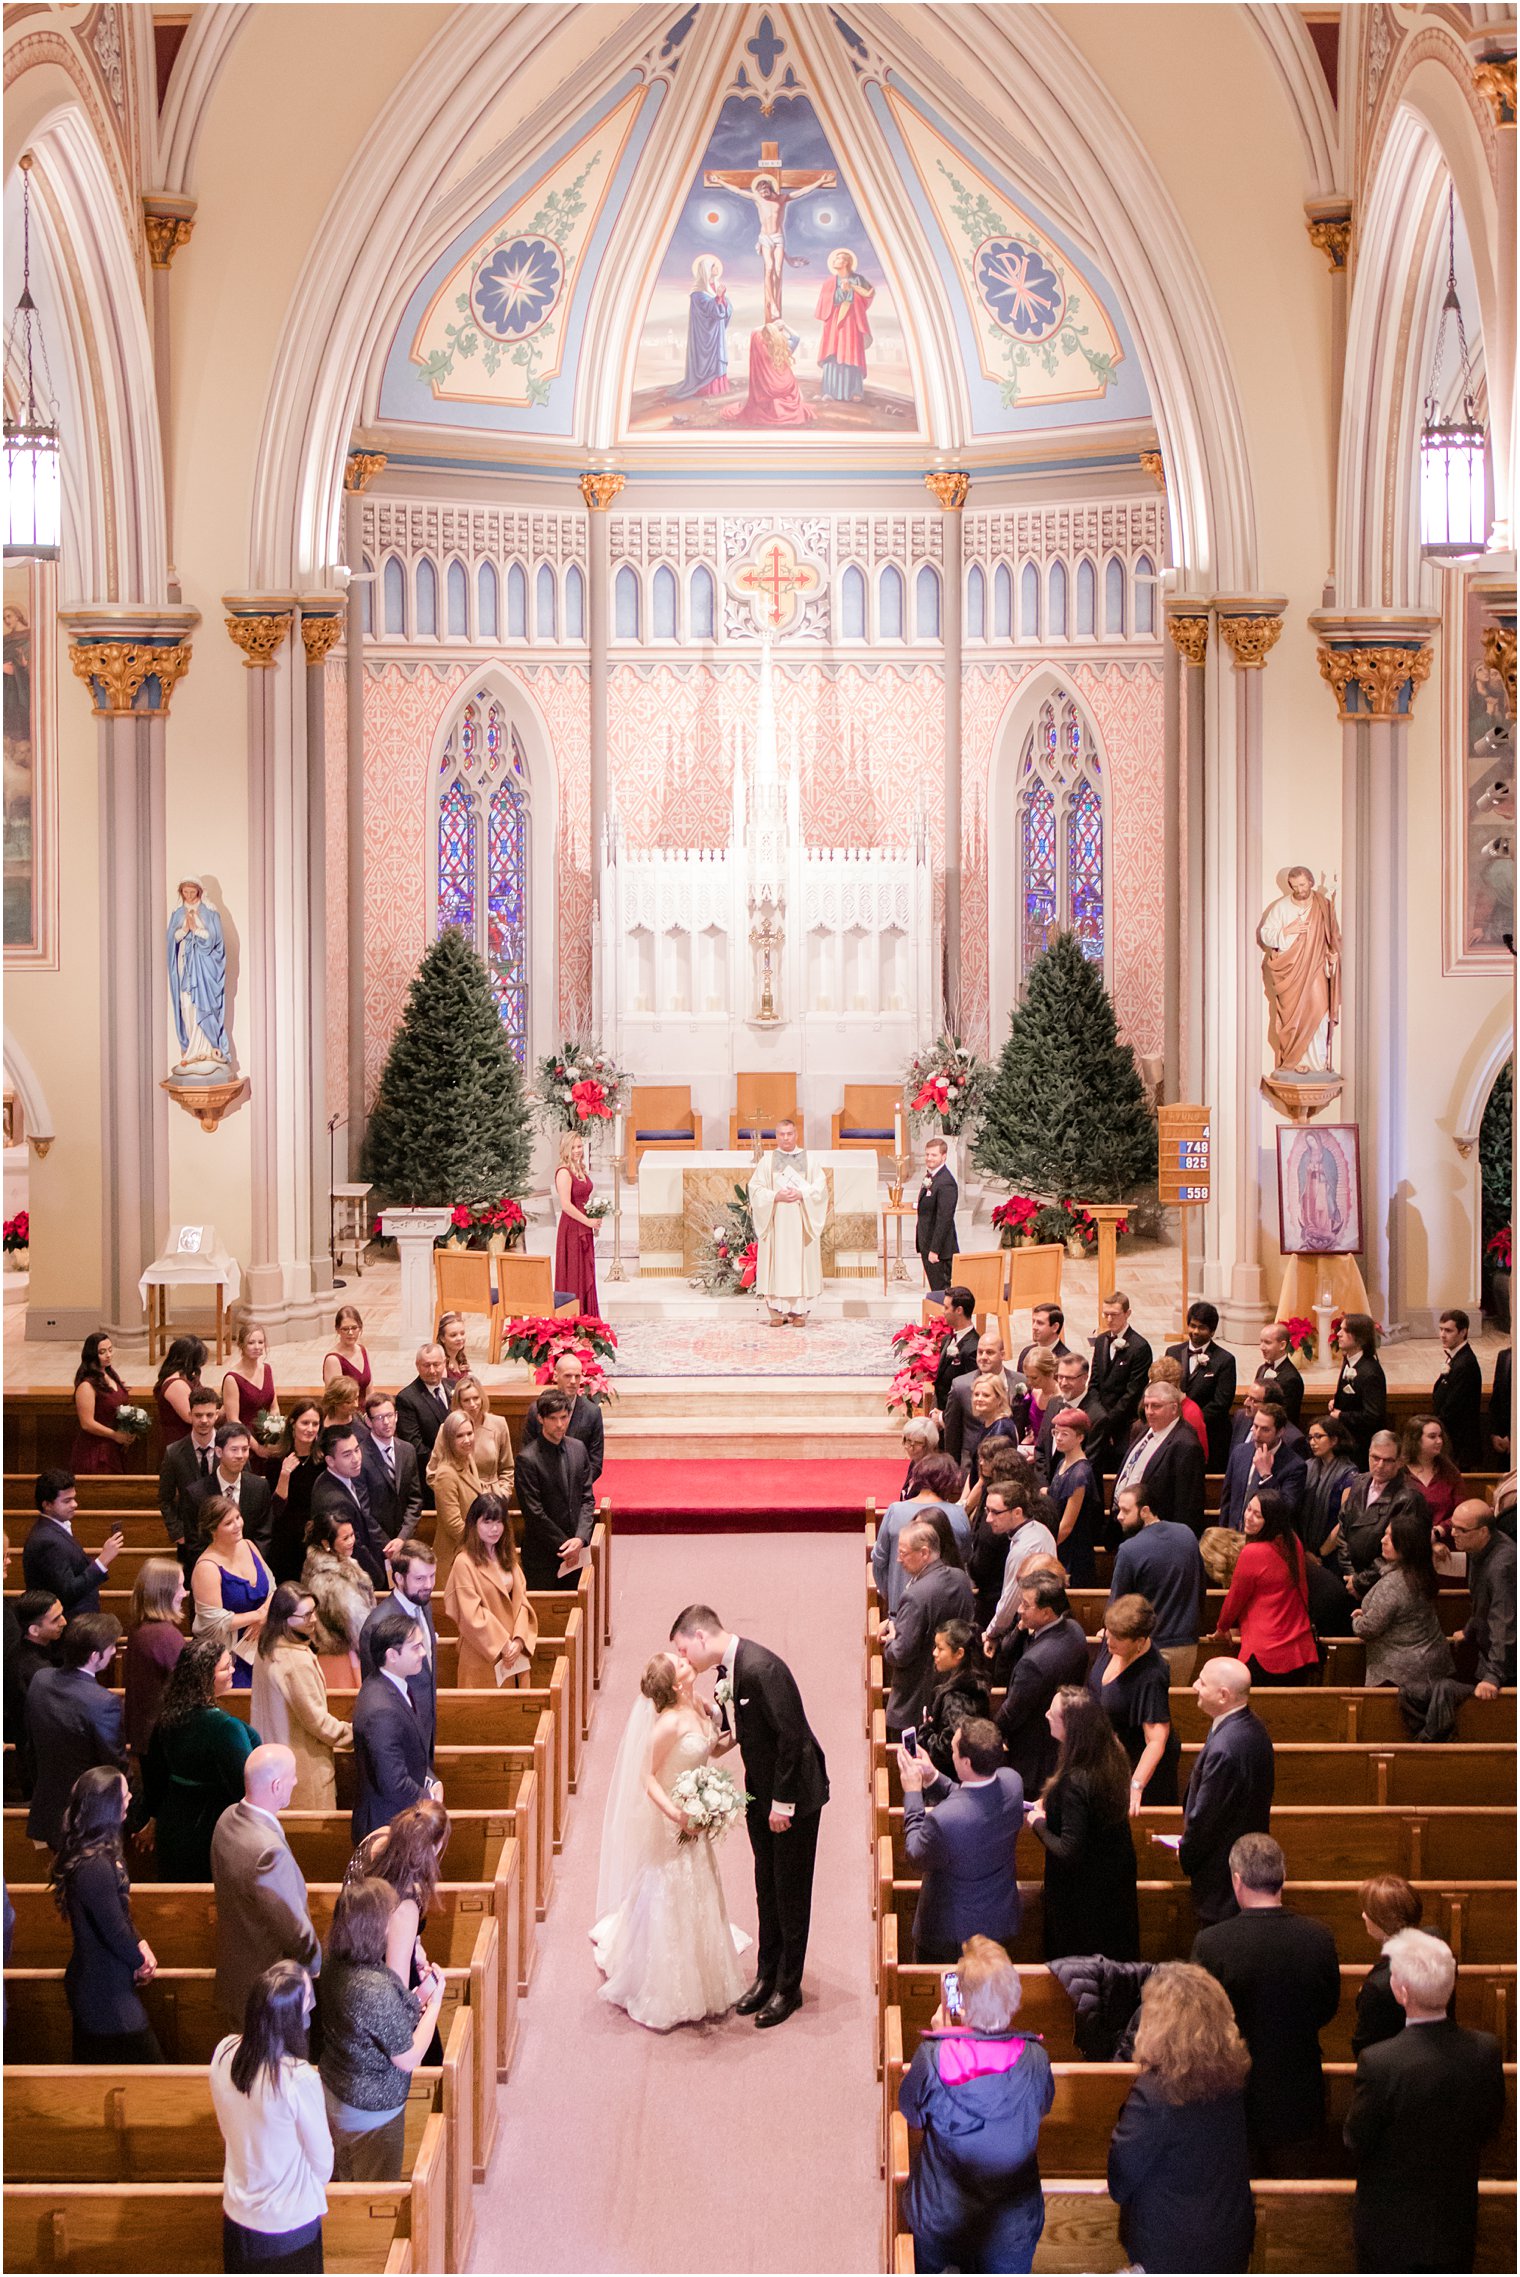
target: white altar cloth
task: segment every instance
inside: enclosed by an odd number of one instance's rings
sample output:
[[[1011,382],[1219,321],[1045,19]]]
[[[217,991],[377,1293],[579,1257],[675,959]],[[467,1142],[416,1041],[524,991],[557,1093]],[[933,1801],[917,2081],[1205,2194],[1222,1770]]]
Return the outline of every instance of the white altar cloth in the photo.
[[[640,1159],[638,1180],[640,1273],[669,1279],[693,1273],[701,1243],[722,1220],[735,1184],[747,1184],[754,1158],[749,1150],[646,1151]],[[825,1277],[869,1278],[877,1272],[878,1163],[874,1150],[828,1150],[808,1148],[809,1163],[824,1167],[831,1190],[831,1215],[823,1237]]]

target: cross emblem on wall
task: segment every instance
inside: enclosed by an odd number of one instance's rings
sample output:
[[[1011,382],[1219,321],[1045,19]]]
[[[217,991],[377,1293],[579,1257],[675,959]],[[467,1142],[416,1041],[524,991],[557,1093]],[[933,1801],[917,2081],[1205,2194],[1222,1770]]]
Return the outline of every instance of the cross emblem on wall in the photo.
[[[797,613],[800,600],[819,591],[822,577],[816,566],[800,558],[787,537],[777,536],[760,540],[750,560],[735,572],[731,581],[735,590],[751,600],[763,626],[778,631],[789,625]]]

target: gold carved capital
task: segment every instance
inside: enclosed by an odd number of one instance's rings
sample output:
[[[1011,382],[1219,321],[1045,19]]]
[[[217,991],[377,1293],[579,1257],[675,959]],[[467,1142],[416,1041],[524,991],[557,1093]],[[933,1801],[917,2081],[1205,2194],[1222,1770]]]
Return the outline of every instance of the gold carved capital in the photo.
[[[1283,621],[1281,615],[1234,615],[1221,613],[1218,620],[1221,636],[1231,651],[1235,667],[1242,670],[1264,668],[1267,657],[1281,636]]]
[[[189,668],[191,649],[188,640],[167,646],[115,641],[71,641],[70,660],[74,673],[90,691],[97,717],[127,717],[138,711],[135,700],[150,678],[158,683],[158,700],[141,707],[140,716],[168,715],[173,687]]]
[[[1487,667],[1502,678],[1506,689],[1511,719],[1515,717],[1517,697],[1517,635],[1515,625],[1501,625],[1485,627],[1483,638],[1483,652]]]
[[[1189,614],[1168,612],[1165,619],[1168,633],[1176,650],[1187,665],[1201,668],[1206,660],[1209,632],[1209,619],[1207,613]]]
[[[1347,266],[1352,238],[1352,220],[1349,213],[1343,217],[1309,217],[1306,225],[1311,241],[1327,258],[1332,272],[1343,272]]]
[[[1163,456],[1159,450],[1143,451],[1139,454],[1139,464],[1155,483],[1159,489],[1166,490],[1166,480]]]
[[[579,487],[588,512],[606,512],[626,487],[626,477],[620,473],[606,470],[584,472],[579,479]]]
[[[1400,716],[1400,699],[1408,689],[1403,717],[1412,712],[1415,693],[1430,676],[1434,649],[1428,644],[1417,646],[1363,646],[1336,649],[1322,643],[1317,651],[1320,672],[1335,694],[1339,717],[1343,720],[1361,718],[1388,720]]]
[[[924,477],[926,485],[944,512],[956,512],[963,508],[970,489],[970,476],[966,471],[941,469],[928,472]]]
[[[290,628],[290,613],[277,614],[229,615],[224,620],[230,637],[243,652],[247,669],[270,667]]]
[[[345,462],[344,477],[344,491],[358,494],[363,493],[371,482],[387,465],[387,455],[382,451],[350,451]]]
[[[1475,90],[1491,105],[1495,125],[1499,127],[1514,127],[1517,122],[1517,58],[1512,55],[1506,58],[1490,58],[1477,64],[1474,69]]]
[[[162,213],[144,212],[144,230],[153,269],[169,270],[176,252],[189,242],[194,226],[193,219],[183,216]]]
[[[302,615],[301,622],[301,633],[308,665],[315,666],[321,665],[344,631],[341,615]]]

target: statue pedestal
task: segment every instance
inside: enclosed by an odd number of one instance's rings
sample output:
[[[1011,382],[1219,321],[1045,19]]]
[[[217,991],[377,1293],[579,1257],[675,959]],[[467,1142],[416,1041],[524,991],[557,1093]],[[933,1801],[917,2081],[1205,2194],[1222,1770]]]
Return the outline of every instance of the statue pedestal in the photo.
[[[381,1214],[381,1232],[398,1242],[401,1269],[399,1334],[403,1345],[410,1346],[431,1339],[435,1325],[433,1253],[435,1240],[450,1230],[452,1211],[442,1207],[390,1208]]]
[[[1322,1074],[1276,1071],[1270,1076],[1262,1079],[1261,1091],[1280,1111],[1296,1124],[1309,1122],[1315,1114],[1339,1100],[1343,1089],[1343,1078],[1330,1070]]]
[[[1328,1287],[1331,1299],[1331,1310],[1342,1313],[1369,1311],[1369,1299],[1365,1284],[1354,1257],[1348,1254],[1321,1255],[1305,1254],[1285,1258],[1285,1273],[1276,1316],[1280,1322],[1293,1317],[1318,1319],[1320,1294]],[[1333,1356],[1325,1351],[1322,1339],[1319,1362],[1335,1365]]]

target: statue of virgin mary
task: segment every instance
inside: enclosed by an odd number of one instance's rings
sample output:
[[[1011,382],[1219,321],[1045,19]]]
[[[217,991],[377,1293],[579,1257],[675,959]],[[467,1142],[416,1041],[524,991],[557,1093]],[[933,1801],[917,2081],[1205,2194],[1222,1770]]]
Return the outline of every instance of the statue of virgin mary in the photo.
[[[201,880],[192,878],[179,882],[179,902],[169,921],[166,943],[171,1004],[181,1057],[171,1074],[180,1081],[215,1083],[226,1080],[231,1073],[226,1021],[226,956],[222,924],[218,912],[206,902]]]

